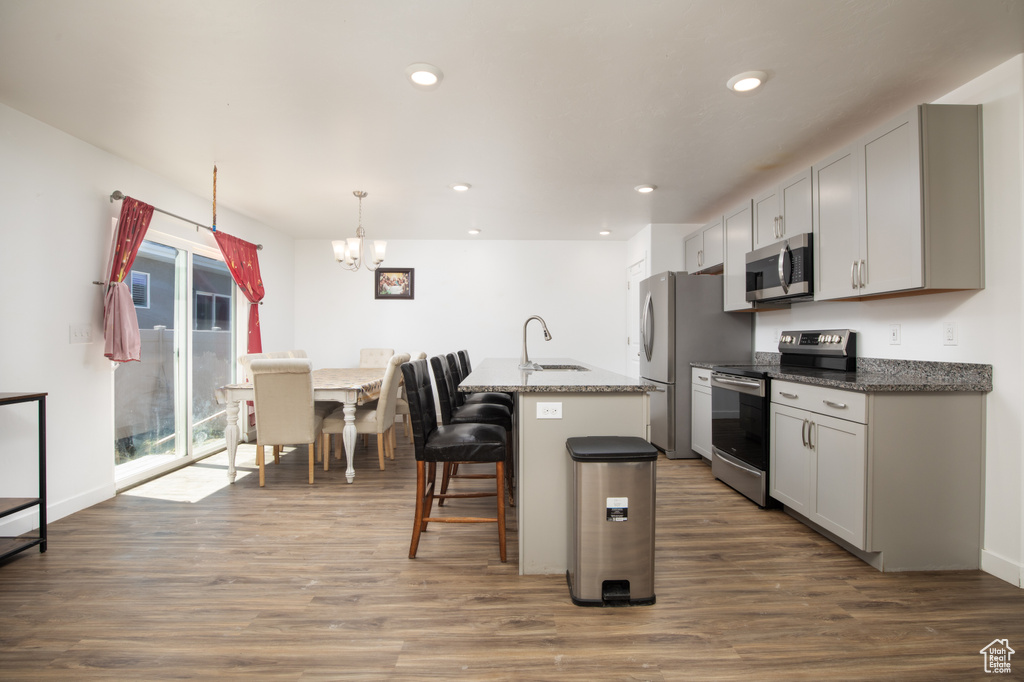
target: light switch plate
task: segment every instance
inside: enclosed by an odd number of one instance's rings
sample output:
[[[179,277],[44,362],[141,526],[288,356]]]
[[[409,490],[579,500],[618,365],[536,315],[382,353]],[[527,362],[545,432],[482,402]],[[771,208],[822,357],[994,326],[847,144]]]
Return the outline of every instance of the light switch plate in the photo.
[[[537,402],[537,419],[562,419],[562,402]]]
[[[91,326],[87,324],[81,325],[69,325],[69,344],[87,344],[92,343],[92,335]]]

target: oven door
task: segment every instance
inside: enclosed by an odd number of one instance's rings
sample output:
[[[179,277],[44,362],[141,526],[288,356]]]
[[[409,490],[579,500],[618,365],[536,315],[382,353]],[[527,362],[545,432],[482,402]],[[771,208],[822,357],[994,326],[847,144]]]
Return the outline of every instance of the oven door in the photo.
[[[763,508],[768,505],[767,484],[769,460],[768,434],[768,397],[766,380],[714,372],[711,376],[712,396],[712,470],[715,477],[737,490]]]
[[[712,443],[713,447],[744,463],[763,471],[768,469],[768,452],[767,429],[768,424],[766,380],[713,372],[711,376],[712,396]]]

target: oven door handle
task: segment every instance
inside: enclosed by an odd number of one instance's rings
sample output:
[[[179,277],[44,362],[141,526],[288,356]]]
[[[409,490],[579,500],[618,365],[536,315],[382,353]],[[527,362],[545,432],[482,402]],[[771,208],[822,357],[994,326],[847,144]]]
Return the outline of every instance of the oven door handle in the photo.
[[[711,377],[711,381],[712,391],[719,390],[730,391],[760,397],[764,397],[766,392],[765,385],[763,381],[756,379],[749,379],[716,372],[712,372]]]
[[[711,376],[714,381],[724,384],[753,388],[759,388],[761,385],[761,381],[754,379],[746,379],[732,378],[722,374],[714,373]]]

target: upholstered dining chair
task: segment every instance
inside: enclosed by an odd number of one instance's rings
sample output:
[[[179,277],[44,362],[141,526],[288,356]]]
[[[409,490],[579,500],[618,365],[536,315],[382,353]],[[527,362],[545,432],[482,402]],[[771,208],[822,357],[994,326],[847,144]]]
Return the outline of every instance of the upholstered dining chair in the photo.
[[[513,423],[511,410],[503,405],[482,402],[457,406],[453,395],[456,391],[456,385],[449,368],[447,358],[443,356],[435,356],[430,359],[430,366],[433,371],[442,420],[442,424],[479,423],[500,426],[507,434],[507,450],[504,471],[507,489],[510,496],[510,502],[514,504],[514,496],[512,474],[512,467],[508,465],[513,461],[513,453],[511,448]],[[441,493],[446,493],[451,479],[457,477],[477,477],[458,473],[458,463],[451,463],[444,466],[441,488]]]
[[[499,425],[476,423],[448,424],[438,425],[429,370],[425,359],[404,363],[401,368],[407,392],[413,429],[417,471],[416,504],[409,559],[415,558],[421,533],[427,529],[429,523],[470,523],[493,522],[498,525],[499,553],[501,562],[506,562],[505,508],[504,503],[504,465],[506,450],[505,432]],[[457,493],[437,492],[436,469],[438,463],[495,463],[495,492],[480,491]],[[496,497],[496,517],[456,517],[432,516],[433,501],[456,498]]]
[[[389,360],[395,353],[394,349],[386,348],[364,348],[360,350],[360,368],[386,368]]]
[[[405,394],[404,381],[403,379],[396,402],[396,418],[400,415],[404,424],[405,433],[411,445],[414,441],[413,434],[410,423],[408,402]],[[422,351],[410,353],[410,360],[426,360],[427,354]]]
[[[280,461],[280,445],[307,444],[309,463],[309,484],[314,482],[314,449],[322,428],[322,418],[317,415],[314,408],[311,361],[304,358],[262,358],[252,360],[249,365],[253,384],[257,434],[257,462],[259,469],[259,486],[265,487],[265,446],[272,446],[275,463]]]
[[[355,417],[356,434],[376,434],[379,464],[381,470],[385,470],[385,456],[393,460],[395,447],[394,427],[395,421],[395,407],[401,375],[399,367],[409,360],[409,354],[405,353],[391,356],[385,371],[378,400],[366,406],[357,407]],[[339,407],[325,418],[323,424],[323,433],[330,435],[342,435],[345,424],[343,407]],[[335,438],[335,456],[341,458],[341,438]],[[325,452],[325,468],[327,456]]]
[[[471,393],[461,392],[457,390],[458,385],[463,381],[468,374],[464,369],[456,354],[450,352],[446,357],[449,371],[453,378],[456,388],[452,398],[454,406],[461,406],[465,404],[488,403],[506,406],[510,411],[514,409],[514,400],[509,394],[501,392],[479,392]]]

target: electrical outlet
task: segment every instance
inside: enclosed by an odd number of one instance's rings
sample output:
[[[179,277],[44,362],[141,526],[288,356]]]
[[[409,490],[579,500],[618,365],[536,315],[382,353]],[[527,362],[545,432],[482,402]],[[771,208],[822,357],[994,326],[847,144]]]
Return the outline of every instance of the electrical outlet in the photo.
[[[69,344],[87,344],[92,343],[92,337],[91,326],[87,324],[83,325],[69,325]]]
[[[562,402],[537,402],[537,419],[562,419]]]
[[[958,335],[957,324],[954,322],[945,322],[943,325],[943,344],[949,346],[954,346],[958,345]]]
[[[901,324],[890,324],[889,343],[891,345],[901,345]]]

